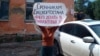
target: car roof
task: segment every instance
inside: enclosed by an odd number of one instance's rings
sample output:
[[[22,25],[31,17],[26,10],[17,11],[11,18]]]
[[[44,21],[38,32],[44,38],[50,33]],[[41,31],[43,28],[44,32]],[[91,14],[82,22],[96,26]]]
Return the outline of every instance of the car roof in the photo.
[[[100,20],[95,20],[89,19],[86,19],[82,20],[72,21],[64,23],[65,24],[73,23],[75,24],[88,25],[95,25],[100,24]]]

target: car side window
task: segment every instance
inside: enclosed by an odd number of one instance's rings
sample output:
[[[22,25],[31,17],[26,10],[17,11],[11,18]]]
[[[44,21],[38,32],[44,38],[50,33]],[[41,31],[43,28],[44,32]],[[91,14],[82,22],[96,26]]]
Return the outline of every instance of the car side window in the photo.
[[[73,36],[73,32],[74,24],[68,24],[61,26],[59,29],[60,31],[65,33],[72,34]]]
[[[75,36],[77,36],[81,38],[88,36],[89,36],[93,37],[91,33],[83,26],[79,25],[77,25],[75,26],[76,30],[75,34],[76,32]],[[95,39],[93,43],[96,43],[97,44],[96,40]]]
[[[81,38],[85,37],[86,36],[91,36],[92,37],[91,33],[83,26],[77,24],[77,25],[75,26],[76,30],[75,34],[76,33],[75,35]]]
[[[73,23],[70,24],[62,25],[59,29],[60,32],[63,32],[74,36],[78,37],[82,39],[84,37],[89,36],[94,37],[92,35],[87,28],[81,25],[77,24],[71,24]],[[97,43],[96,40],[92,43]]]

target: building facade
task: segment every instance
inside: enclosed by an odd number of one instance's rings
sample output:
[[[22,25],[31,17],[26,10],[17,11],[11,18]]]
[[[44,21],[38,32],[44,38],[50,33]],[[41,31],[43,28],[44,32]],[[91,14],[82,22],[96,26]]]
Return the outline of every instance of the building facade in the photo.
[[[34,4],[34,3],[39,2],[51,2],[52,3],[57,2],[55,3],[60,2],[61,2],[65,4],[68,9],[67,20],[65,21],[70,21],[74,20],[73,14],[72,10],[74,9],[74,0],[0,0],[0,35],[7,34],[14,34],[18,33],[21,34],[19,33],[24,34],[34,34],[38,33],[35,28],[36,28],[35,25],[34,20],[32,16],[32,8]]]

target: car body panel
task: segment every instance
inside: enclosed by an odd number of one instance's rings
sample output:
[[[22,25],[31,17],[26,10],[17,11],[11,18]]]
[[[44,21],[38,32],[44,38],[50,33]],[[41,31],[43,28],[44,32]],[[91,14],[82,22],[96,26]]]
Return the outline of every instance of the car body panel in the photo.
[[[90,56],[88,55],[92,54],[96,56],[99,56],[99,50],[100,52],[99,47],[97,44],[95,44],[87,43],[83,42],[83,40],[79,38],[74,38],[74,36],[70,36],[69,34],[69,36],[63,33],[62,33],[59,35],[64,37],[60,38],[60,42],[63,52],[64,55],[66,56]],[[74,41],[74,43],[70,42],[73,41]],[[92,51],[94,52],[89,52]],[[67,36],[67,37],[66,38],[66,36]],[[96,51],[96,52],[95,53],[95,51]],[[78,55],[76,55],[76,54],[77,54]]]
[[[96,33],[88,26],[91,25],[95,25],[100,24],[100,21],[92,21],[94,22],[90,21],[73,21],[65,23],[61,26],[59,28],[59,30],[58,28],[54,35],[55,39],[57,39],[59,43],[60,47],[61,45],[62,52],[64,56],[100,56],[100,37],[96,35]],[[64,27],[69,24],[75,24],[83,26],[84,29],[85,27],[87,31],[90,32],[90,33],[95,41],[94,43],[87,43],[82,40],[84,39],[77,36],[72,35],[68,33],[60,31],[60,28],[62,27]],[[75,31],[75,29],[74,27],[72,30],[72,32],[74,28]],[[65,28],[64,28],[65,30],[67,29]],[[85,34],[84,32],[83,35]]]
[[[60,38],[60,42],[64,55],[70,56],[70,48],[71,50],[70,46],[71,48],[70,43],[69,39],[70,39],[68,35],[67,36],[66,38],[66,34],[62,33],[60,33],[60,37],[63,37],[61,38]]]

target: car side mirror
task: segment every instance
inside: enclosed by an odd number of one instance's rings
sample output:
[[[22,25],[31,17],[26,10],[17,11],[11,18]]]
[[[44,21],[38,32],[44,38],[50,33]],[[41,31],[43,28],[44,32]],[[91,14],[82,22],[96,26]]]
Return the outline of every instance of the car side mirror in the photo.
[[[94,42],[94,38],[90,36],[86,36],[88,37],[84,37],[83,40],[83,41],[87,43],[91,43]]]

